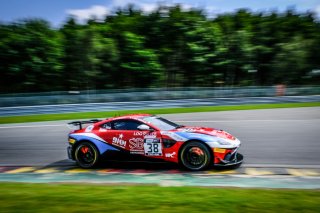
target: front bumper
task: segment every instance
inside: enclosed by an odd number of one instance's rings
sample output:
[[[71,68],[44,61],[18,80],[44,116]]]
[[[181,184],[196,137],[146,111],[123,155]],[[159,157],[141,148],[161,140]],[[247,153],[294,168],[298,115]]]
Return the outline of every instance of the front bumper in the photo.
[[[72,153],[73,153],[73,151],[72,146],[68,146],[67,149],[68,158],[72,160],[74,160],[74,157]]]
[[[231,166],[240,165],[243,161],[244,158],[242,154],[238,153],[235,154],[233,159],[228,161],[222,159],[219,163],[215,163],[214,166],[224,167]]]
[[[223,149],[219,148],[215,148],[213,149],[214,155],[214,165],[219,166],[228,166],[241,164],[243,161],[243,155],[239,154],[238,151],[239,147],[234,147],[236,148]]]

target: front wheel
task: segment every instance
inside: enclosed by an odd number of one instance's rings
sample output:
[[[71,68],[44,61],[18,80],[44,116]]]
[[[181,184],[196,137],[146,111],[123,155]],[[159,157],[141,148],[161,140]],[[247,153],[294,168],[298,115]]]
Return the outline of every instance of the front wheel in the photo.
[[[207,146],[200,142],[190,142],[185,145],[182,149],[180,153],[180,161],[184,167],[190,170],[197,171],[205,169],[209,166],[211,161],[212,157],[209,150]]]
[[[92,143],[86,142],[82,142],[76,147],[75,152],[75,159],[79,166],[83,168],[92,168],[96,166],[98,162],[99,158],[99,154],[97,148]]]

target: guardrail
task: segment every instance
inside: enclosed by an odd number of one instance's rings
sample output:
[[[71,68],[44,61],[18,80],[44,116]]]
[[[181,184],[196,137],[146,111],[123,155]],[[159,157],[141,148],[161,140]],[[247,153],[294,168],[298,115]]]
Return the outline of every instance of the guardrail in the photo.
[[[162,88],[140,89],[124,89],[102,90],[67,91],[55,92],[34,93],[4,94],[0,95],[0,107],[42,105],[65,104],[90,103],[117,102],[134,101],[161,100],[195,99],[213,98],[258,97],[269,97],[287,95],[285,96],[306,95],[316,95],[320,94],[320,86],[296,86],[284,87],[282,84],[277,86],[255,87],[199,87],[177,88]]]

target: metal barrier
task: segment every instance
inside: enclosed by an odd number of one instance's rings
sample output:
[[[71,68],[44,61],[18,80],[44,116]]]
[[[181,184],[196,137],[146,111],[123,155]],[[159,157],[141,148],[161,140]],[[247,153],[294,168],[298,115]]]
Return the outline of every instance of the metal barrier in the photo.
[[[218,98],[252,97],[270,97],[282,95],[292,96],[299,95],[320,95],[320,86],[289,86],[285,87],[282,85],[278,86],[252,87],[199,87],[177,88],[161,88],[139,89],[124,89],[102,90],[67,91],[54,92],[34,93],[4,94],[0,96],[0,107],[19,106],[49,105],[58,104],[94,103],[113,102],[138,101],[155,100],[166,100],[189,99]]]

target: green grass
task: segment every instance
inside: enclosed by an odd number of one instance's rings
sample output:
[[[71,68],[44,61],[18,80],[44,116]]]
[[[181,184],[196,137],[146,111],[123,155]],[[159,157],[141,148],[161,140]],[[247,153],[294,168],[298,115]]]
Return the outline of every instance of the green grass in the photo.
[[[227,188],[213,188],[179,187],[139,186],[118,186],[87,184],[33,184],[11,183],[1,183],[0,200],[0,206],[1,212],[153,212],[256,212],[319,212],[319,205],[320,201],[319,190],[290,190]]]
[[[284,108],[305,107],[309,107],[320,106],[320,102],[311,102],[309,103],[290,103],[268,104],[242,105],[232,106],[205,106],[197,107],[175,108],[147,109],[135,110],[110,111],[104,112],[83,112],[75,113],[53,114],[34,115],[18,116],[14,116],[0,117],[0,124],[11,123],[36,122],[41,121],[67,120],[78,119],[83,119],[102,118],[109,117],[117,115],[121,115],[135,113],[165,114],[181,113],[204,112],[224,111],[239,110],[269,109],[274,108]]]

